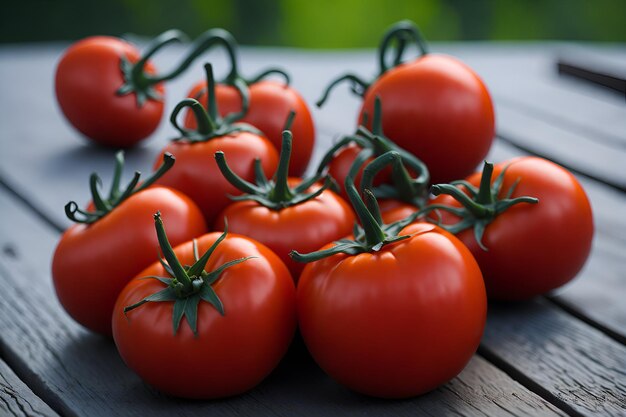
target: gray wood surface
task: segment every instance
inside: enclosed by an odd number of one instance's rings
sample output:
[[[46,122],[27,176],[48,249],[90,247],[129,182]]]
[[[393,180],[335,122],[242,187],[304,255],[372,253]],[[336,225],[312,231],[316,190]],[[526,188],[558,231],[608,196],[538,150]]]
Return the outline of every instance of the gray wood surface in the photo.
[[[58,414],[52,410],[49,406],[32,392],[30,388],[19,379],[12,370],[4,361],[0,359],[0,415],[4,416],[25,417],[32,417],[36,416],[45,417],[58,417]]]
[[[566,411],[574,410],[582,415],[609,416],[623,416],[626,412],[626,347],[580,321],[572,320],[570,316],[547,302],[541,300],[527,303],[499,305],[495,303],[490,304],[487,327],[481,346],[488,359],[496,357],[502,361],[495,362],[504,368],[515,372],[509,373],[527,381],[529,386],[534,386],[551,394]]]
[[[297,345],[270,378],[252,392],[228,400],[208,402],[183,401],[166,397],[145,386],[136,375],[125,367],[111,340],[90,333],[72,321],[64,312],[53,294],[48,267],[51,255],[59,235],[52,228],[33,218],[27,207],[0,189],[0,204],[4,214],[0,219],[0,246],[6,255],[0,258],[0,285],[4,289],[0,306],[0,346],[12,368],[51,406],[63,415],[104,416],[116,415],[139,416],[152,415],[156,416],[218,415],[364,415],[461,415],[499,416],[506,412],[510,415],[563,415],[560,410],[525,388],[481,358],[475,357],[467,368],[450,383],[431,393],[413,400],[395,402],[375,400],[355,394],[335,383],[314,364],[301,345]]]
[[[543,415],[558,411],[549,402],[574,415],[624,414],[624,343],[626,336],[626,289],[624,285],[626,234],[624,179],[626,106],[613,95],[556,75],[555,56],[568,44],[528,45],[438,45],[433,48],[459,56],[485,79],[495,99],[499,133],[506,141],[497,141],[489,157],[497,161],[530,152],[544,155],[580,172],[580,178],[592,201],[597,231],[591,258],[579,277],[549,299],[492,311],[482,350],[489,362],[476,356],[462,375],[437,391],[413,401],[391,403],[372,400],[352,394],[330,381],[305,357],[293,353],[267,382],[252,392],[232,400],[214,403],[184,402],[163,397],[143,385],[121,362],[111,342],[89,334],[68,319],[52,295],[48,264],[59,231],[69,225],[61,209],[70,198],[82,202],[88,199],[87,175],[95,169],[108,184],[114,151],[89,146],[65,123],[53,100],[52,79],[55,63],[65,44],[0,48],[0,74],[3,109],[0,118],[0,180],[14,195],[0,188],[0,284],[7,287],[0,304],[0,345],[6,361],[39,396],[63,415],[107,415],[115,411],[118,404],[124,404],[127,415],[161,414],[192,415],[208,412],[219,415],[246,414],[253,410],[258,414],[350,414],[499,415],[505,412],[520,415]],[[329,79],[349,68],[363,75],[375,72],[372,52],[317,52],[260,48],[244,50],[242,63],[248,75],[268,65],[283,65],[293,74],[293,84],[311,104]],[[353,131],[359,102],[343,89],[336,90],[326,108],[313,111],[319,135],[316,156],[337,136]],[[165,120],[152,139],[127,154],[127,177],[136,169],[149,171],[157,152],[174,133]],[[169,110],[203,74],[199,67],[168,86]],[[177,55],[174,47],[157,61],[163,67]],[[626,56],[625,48],[607,48],[618,61]],[[217,68],[224,68],[223,56],[211,54]]]

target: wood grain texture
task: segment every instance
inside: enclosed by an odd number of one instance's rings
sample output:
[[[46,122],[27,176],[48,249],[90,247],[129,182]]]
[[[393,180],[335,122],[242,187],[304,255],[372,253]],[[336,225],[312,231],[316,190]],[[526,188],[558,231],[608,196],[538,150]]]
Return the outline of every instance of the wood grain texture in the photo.
[[[561,402],[582,415],[611,416],[623,416],[626,412],[626,347],[603,334],[566,314],[545,301],[538,300],[533,302],[503,305],[491,304],[488,319],[488,325],[481,345],[488,358],[492,355],[498,358],[517,375],[546,390]]]
[[[481,358],[475,357],[463,373],[444,387],[417,399],[397,402],[381,401],[354,394],[333,382],[312,361],[301,346],[296,345],[289,356],[263,384],[251,392],[232,399],[212,402],[186,401],[169,398],[144,385],[137,376],[125,367],[111,340],[91,334],[77,325],[65,314],[53,294],[48,266],[58,233],[34,219],[23,205],[0,189],[0,205],[5,213],[0,219],[0,285],[4,289],[0,296],[0,346],[8,362],[45,401],[66,416],[107,416],[114,415],[140,416],[245,415],[364,415],[471,415],[498,416],[504,413],[534,415],[563,415],[558,409],[520,385]]]
[[[25,417],[58,417],[57,413],[53,411],[50,407],[32,392],[29,387],[24,384],[4,361],[0,360],[0,415],[4,416]]]

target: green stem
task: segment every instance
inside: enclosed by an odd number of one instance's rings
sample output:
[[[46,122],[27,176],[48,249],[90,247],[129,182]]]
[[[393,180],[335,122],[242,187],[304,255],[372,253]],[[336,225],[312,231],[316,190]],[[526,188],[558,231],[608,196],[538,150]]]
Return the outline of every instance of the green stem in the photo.
[[[145,73],[145,66],[150,58],[159,50],[170,43],[184,41],[188,39],[182,32],[175,30],[170,30],[160,35],[149,43],[147,50],[141,58],[136,63],[131,63],[126,56],[120,57],[120,69],[123,73],[124,83],[120,86],[116,92],[117,95],[122,96],[133,93],[135,94],[137,107],[141,108],[148,99],[162,101],[163,99],[159,93],[153,86],[159,82],[155,77]]]
[[[428,54],[428,47],[418,27],[411,21],[406,20],[397,23],[390,27],[384,35],[378,50],[379,76],[383,74],[392,68],[398,65],[402,62],[402,58],[407,42],[413,42],[418,48],[421,56]],[[398,49],[391,66],[387,66],[386,59],[387,53],[392,44],[393,40],[397,40],[399,44]]]
[[[370,156],[367,149],[360,152],[353,164],[348,175],[345,180],[344,185],[345,190],[365,233],[366,241],[366,246],[373,247],[384,241],[386,237],[381,225],[368,209],[359,194],[354,183],[354,178],[363,164]]]
[[[162,250],[164,256],[173,272],[176,279],[181,282],[187,291],[191,291],[193,288],[192,283],[187,273],[181,264],[168,240],[159,211],[154,216],[155,226],[159,244]]]
[[[119,189],[121,178],[122,171],[124,163],[124,152],[120,150],[116,153],[115,158],[115,164],[113,177],[109,194],[109,200],[113,200],[118,197]]]
[[[225,158],[224,152],[218,150],[214,156],[217,164],[222,174],[227,180],[231,184],[241,191],[245,193],[254,194],[262,193],[262,190],[253,184],[243,179],[233,172],[231,168],[228,165]]]
[[[431,193],[436,196],[442,194],[446,194],[451,196],[464,206],[476,218],[484,218],[493,215],[493,210],[473,200],[457,187],[449,184],[440,184],[431,186]]]
[[[495,198],[492,193],[491,186],[491,182],[493,171],[493,164],[486,161],[485,160],[484,164],[478,193],[476,199],[476,203],[486,205],[492,204],[495,202]]]
[[[237,43],[231,33],[223,29],[217,29],[211,29],[203,33],[191,44],[187,53],[179,64],[174,69],[167,73],[151,78],[151,82],[159,82],[175,78],[184,72],[200,55],[218,45],[223,47],[227,54],[230,65],[230,71],[227,79],[238,77],[238,67],[236,53]]]
[[[194,277],[194,276],[198,277],[202,275],[202,271],[203,272],[210,257],[213,253],[217,247],[226,237],[228,233],[228,224],[225,218],[224,225],[224,230],[222,234],[201,257],[197,259],[195,263],[191,266],[187,272],[188,276]]]
[[[181,31],[174,29],[162,33],[150,41],[141,57],[133,66],[132,74],[134,80],[141,80],[150,84],[155,84],[163,80],[158,77],[152,77],[144,74],[144,68],[148,60],[158,51],[169,44],[177,42],[184,42],[188,40],[188,36]]]
[[[90,175],[90,189],[92,196],[92,200],[97,210],[102,211],[110,211],[111,207],[102,198],[99,191],[98,187],[101,186],[101,181],[98,175],[95,172]]]
[[[214,121],[215,124],[219,124],[220,116],[218,111],[216,98],[215,87],[216,86],[215,79],[213,73],[212,66],[210,63],[206,63],[204,66],[207,82],[207,109],[210,120]]]
[[[366,140],[356,136],[346,136],[338,142],[331,147],[324,155],[321,160],[316,171],[316,175],[322,175],[326,170],[334,158],[336,153],[341,149],[351,144],[352,142],[356,144],[362,148],[366,148],[367,144]]]
[[[350,82],[354,93],[363,97],[370,84],[365,81],[359,77],[353,74],[346,74],[339,77],[332,81],[324,91],[323,95],[316,103],[317,107],[322,107],[328,98],[331,91],[338,85],[346,81]]]
[[[373,193],[370,189],[363,189],[364,202],[368,210],[379,225],[382,225],[383,223],[382,217],[378,203]]]
[[[255,76],[247,80],[247,84],[254,84],[262,80],[271,75],[280,75],[284,80],[285,86],[289,86],[291,81],[289,74],[283,70],[278,68],[268,68]]]
[[[178,103],[174,109],[170,117],[170,121],[174,128],[178,130],[183,137],[191,139],[197,136],[208,136],[216,129],[216,125],[204,108],[197,100],[191,98],[187,98]],[[180,112],[189,106],[196,122],[197,128],[194,130],[188,129],[179,125],[177,120]]]
[[[165,152],[163,155],[163,162],[155,172],[146,180],[138,187],[133,191],[134,193],[138,192],[147,188],[153,184],[161,177],[174,165],[175,161],[175,157],[169,152]]]
[[[268,196],[269,200],[276,203],[285,202],[292,200],[294,196],[288,184],[288,173],[292,148],[292,135],[290,131],[286,130],[282,132],[282,143],[279,164],[274,176],[274,186]]]
[[[115,156],[116,160],[111,188],[108,199],[103,199],[100,193],[99,188],[101,181],[99,177],[96,173],[92,173],[90,177],[90,188],[94,205],[97,210],[90,212],[79,209],[77,204],[71,200],[65,207],[65,212],[68,218],[77,223],[81,223],[90,224],[95,222],[106,215],[132,195],[137,193],[145,189],[151,185],[174,165],[175,159],[170,153],[163,154],[163,163],[141,186],[137,187],[141,173],[135,172],[133,178],[123,192],[119,189],[121,174],[123,169],[124,159],[123,151],[119,151]],[[77,217],[78,213],[82,218]]]

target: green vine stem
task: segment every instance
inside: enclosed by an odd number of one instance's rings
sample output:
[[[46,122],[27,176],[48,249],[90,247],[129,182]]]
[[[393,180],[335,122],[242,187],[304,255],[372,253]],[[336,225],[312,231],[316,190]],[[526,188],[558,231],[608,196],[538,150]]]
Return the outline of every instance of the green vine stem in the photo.
[[[335,246],[327,249],[306,254],[301,254],[295,250],[289,254],[295,261],[307,263],[312,262],[340,253],[351,255],[367,252],[377,252],[385,245],[403,240],[412,237],[408,235],[399,235],[403,228],[412,222],[417,218],[417,212],[403,220],[389,224],[383,223],[375,196],[369,188],[364,190],[365,201],[361,198],[354,183],[354,177],[359,169],[351,169],[350,173],[346,178],[344,185],[350,201],[358,219],[354,226],[353,239],[344,239],[334,242]],[[357,156],[357,161],[362,164],[369,158],[368,152],[364,151]]]
[[[125,57],[121,57],[120,66],[125,81],[116,93],[121,96],[132,93],[136,94],[137,107],[142,107],[148,99],[155,100],[162,100],[162,98],[154,87],[156,84],[174,79],[184,73],[199,56],[217,46],[222,47],[225,51],[228,57],[230,65],[230,71],[223,82],[236,88],[242,96],[243,101],[244,115],[249,105],[248,94],[248,85],[271,75],[279,75],[284,78],[285,84],[289,86],[290,78],[286,72],[278,68],[271,68],[265,70],[248,81],[239,75],[237,55],[237,43],[231,33],[223,29],[217,28],[206,31],[193,41],[179,63],[167,72],[152,75],[145,72],[145,66],[150,58],[157,52],[167,45],[177,42],[185,42],[189,39],[185,34],[177,30],[169,30],[156,37],[147,45],[146,50],[137,62],[132,63]]]
[[[326,172],[335,155],[339,150],[352,143],[362,148],[362,152],[366,151],[368,157],[381,158],[374,165],[370,166],[374,161],[365,167],[361,183],[361,189],[371,189],[377,199],[394,199],[403,201],[421,208],[428,200],[430,176],[428,169],[424,163],[413,155],[398,146],[384,135],[382,127],[382,104],[380,98],[376,97],[374,105],[374,112],[371,132],[363,126],[359,127],[355,135],[345,137],[332,147],[323,157],[316,171],[317,175],[322,175]],[[392,166],[392,184],[385,184],[374,187],[373,182],[376,175],[387,166]],[[367,158],[356,158],[351,167],[355,177],[360,169],[366,164]],[[409,174],[409,170],[416,174],[415,179]]]
[[[77,223],[90,224],[97,221],[109,213],[116,207],[132,195],[137,193],[145,189],[151,185],[174,165],[175,159],[173,155],[169,153],[163,154],[163,163],[147,180],[139,185],[140,172],[136,171],[132,179],[125,189],[120,189],[120,184],[124,163],[124,151],[118,151],[115,157],[115,165],[113,177],[108,198],[103,198],[99,189],[103,183],[97,173],[92,173],[90,177],[90,189],[95,210],[90,211],[81,209],[75,201],[68,202],[65,206],[65,212],[67,217],[71,220]]]
[[[168,30],[155,38],[147,45],[146,50],[137,62],[133,63],[125,56],[120,57],[120,69],[123,75],[124,82],[115,93],[121,97],[135,92],[137,107],[141,108],[147,100],[153,100],[160,101],[163,99],[154,87],[157,84],[162,81],[159,76],[148,75],[145,71],[145,67],[149,59],[157,52],[166,46],[173,43],[186,41],[188,39],[185,34],[177,30]]]
[[[369,82],[354,74],[349,73],[341,75],[332,81],[324,91],[321,97],[316,103],[319,108],[326,102],[332,90],[338,85],[344,82],[349,82],[351,91],[358,96],[363,97],[371,85],[381,77],[386,72],[391,69],[400,65],[404,62],[404,54],[408,45],[412,43],[418,48],[420,57],[428,54],[428,48],[425,40],[418,27],[415,23],[408,20],[404,20],[392,25],[384,34],[377,52],[379,69],[378,74]],[[390,50],[394,52],[391,64],[387,63],[386,58],[389,54]]]
[[[222,118],[219,113],[215,92],[215,81],[211,64],[205,64],[204,68],[206,73],[208,90],[206,108],[196,100],[191,98],[185,99],[178,103],[174,109],[170,117],[170,121],[174,128],[179,131],[181,136],[173,140],[178,141],[182,140],[193,143],[198,142],[204,142],[216,137],[231,135],[235,133],[245,131],[261,135],[259,130],[248,124],[233,122],[241,116],[239,113],[231,113]],[[181,126],[178,122],[178,117],[181,111],[186,108],[190,108],[196,122],[196,128],[192,129]]]
[[[520,181],[519,177],[504,194],[503,198],[499,198],[504,180],[504,176],[508,166],[504,167],[492,184],[493,164],[485,161],[479,187],[477,188],[468,182],[463,180],[444,184],[432,185],[431,192],[436,196],[443,194],[449,195],[460,203],[462,207],[456,207],[440,204],[432,204],[422,209],[419,215],[425,215],[433,211],[442,210],[459,217],[459,221],[453,224],[443,224],[440,218],[436,220],[430,220],[453,234],[457,234],[465,230],[473,228],[475,240],[484,251],[489,250],[484,245],[482,240],[486,227],[500,215],[514,205],[522,203],[536,204],[540,201],[536,197],[525,196],[510,198]]]
[[[261,168],[260,159],[255,160],[255,184],[247,181],[238,176],[228,165],[224,153],[220,151],[215,153],[215,158],[220,171],[229,182],[245,194],[238,196],[229,197],[236,201],[254,201],[263,206],[275,210],[280,210],[284,208],[297,205],[316,198],[332,185],[332,180],[327,175],[323,185],[313,192],[307,194],[306,190],[324,177],[320,176],[314,176],[307,179],[303,179],[301,183],[294,187],[290,187],[288,183],[288,173],[292,147],[292,133],[288,130],[284,130],[282,136],[282,143],[278,167],[271,180],[267,179]],[[287,124],[289,124],[289,120],[293,120],[293,116],[289,116]]]
[[[183,317],[186,317],[188,324],[197,338],[197,317],[198,305],[201,300],[211,304],[223,317],[225,313],[224,306],[212,286],[220,277],[224,270],[253,258],[249,257],[239,258],[223,264],[216,269],[210,272],[205,271],[206,264],[217,247],[227,237],[227,224],[223,233],[199,259],[197,253],[197,242],[193,240],[195,263],[190,266],[182,266],[168,240],[164,226],[159,211],[154,216],[155,226],[159,244],[166,261],[161,260],[162,265],[171,277],[148,276],[143,279],[155,279],[166,285],[163,289],[142,299],[134,304],[124,307],[125,314],[149,302],[174,302],[172,320],[174,336],[176,335]]]
[[[241,112],[237,113],[238,117],[232,120],[242,119],[248,111],[249,107],[249,86],[260,81],[265,79],[270,76],[277,75],[283,79],[285,86],[289,86],[291,81],[289,74],[281,68],[272,67],[268,68],[249,78],[245,78],[240,74],[237,53],[238,45],[231,33],[223,29],[212,29],[210,37],[208,34],[203,42],[199,42],[197,47],[193,46],[189,49],[193,52],[198,51],[196,56],[202,52],[205,45],[212,46],[215,42],[223,46],[228,58],[230,69],[225,78],[220,81],[220,83],[234,87],[238,92],[242,100],[242,108]],[[207,92],[206,88],[198,92],[198,97]]]

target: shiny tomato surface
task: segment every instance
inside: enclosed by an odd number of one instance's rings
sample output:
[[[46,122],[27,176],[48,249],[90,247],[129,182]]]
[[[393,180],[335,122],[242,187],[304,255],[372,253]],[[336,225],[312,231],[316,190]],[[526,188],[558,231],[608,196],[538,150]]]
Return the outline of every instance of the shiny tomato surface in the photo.
[[[355,218],[352,209],[344,200],[332,191],[326,189],[318,197],[300,204],[277,210],[265,207],[254,201],[246,201],[236,202],[226,208],[217,218],[214,230],[221,230],[224,226],[224,219],[227,219],[230,231],[248,236],[266,245],[275,252],[288,267],[296,283],[305,264],[296,262],[288,256],[292,249],[302,253],[312,252],[333,241],[338,240],[351,233]],[[300,180],[290,179],[290,185],[295,186]],[[310,188],[307,193],[313,192],[320,185]]]
[[[539,198],[538,204],[517,204],[501,214],[486,227],[482,242],[488,251],[481,250],[474,237],[473,229],[464,230],[458,236],[472,252],[482,270],[489,297],[498,300],[523,300],[547,292],[563,285],[573,279],[583,266],[590,252],[594,230],[591,206],[585,192],[576,178],[565,169],[545,159],[534,157],[520,157],[494,165],[494,180],[508,164],[500,194],[501,198],[518,179],[519,183],[511,197],[529,196]],[[440,196],[432,204],[460,205],[449,196]],[[454,223],[459,220],[454,215],[441,211],[443,224]],[[481,175],[477,172],[466,179],[477,187]]]
[[[70,227],[62,236],[53,255],[52,270],[54,286],[58,297],[65,310],[78,322],[91,330],[104,335],[111,335],[111,316],[116,298],[127,283],[139,272],[154,262],[159,246],[154,229],[153,214],[158,211],[169,225],[168,236],[173,244],[180,244],[206,232],[207,228],[200,209],[186,196],[173,189],[153,186],[133,195],[116,207],[108,214],[91,225],[77,224]]]
[[[232,202],[228,196],[242,194],[227,181],[219,170],[214,156],[217,151],[223,151],[231,169],[242,178],[248,181],[254,181],[254,160],[260,157],[263,170],[267,176],[274,172],[278,164],[278,154],[274,147],[266,138],[253,133],[245,132],[239,132],[232,135],[213,138],[203,142],[192,143],[184,141],[171,142],[162,150],[162,154],[155,159],[155,167],[161,163],[163,153],[169,152],[175,156],[177,163],[156,182],[181,191],[190,197],[200,208],[204,214],[207,224],[212,225],[215,221],[216,216],[228,205]]]
[[[126,57],[132,64],[141,58],[136,46],[115,37],[96,36],[84,39],[72,45],[63,55],[57,67],[55,79],[55,88],[57,100],[64,115],[73,126],[88,138],[102,145],[118,148],[128,148],[150,135],[158,126],[162,117],[164,105],[163,100],[146,100],[141,107],[137,105],[136,95],[132,93],[121,96],[115,93],[124,83],[124,76],[120,68],[121,57]],[[153,74],[157,71],[149,61],[144,68],[145,74]],[[164,93],[163,84],[158,84],[153,87],[162,97]]]
[[[289,114],[292,110],[297,113],[290,129],[293,135],[293,144],[289,176],[301,176],[306,170],[313,151],[315,139],[315,131],[312,116],[307,104],[298,92],[293,88],[277,82],[268,80],[255,83],[249,86],[250,102],[249,111],[241,121],[251,124],[263,132],[267,138],[271,141],[277,150],[281,149],[282,139],[282,133]],[[216,97],[219,110],[222,115],[241,111],[241,97],[237,90],[233,87],[217,84],[216,89]],[[196,99],[206,106],[207,101],[206,90],[206,82],[200,82],[193,87],[187,96]],[[192,128],[196,126],[195,120],[189,111],[184,122],[186,126]]]
[[[413,61],[402,64],[385,72],[366,92],[358,121],[362,120],[364,112],[373,115],[375,97],[380,97],[383,107],[382,125],[386,136],[402,148],[414,154],[427,165],[433,183],[440,183],[462,178],[472,173],[488,153],[495,134],[494,109],[488,90],[476,73],[461,61],[449,56],[434,54],[427,54]]]
[[[279,258],[265,246],[245,237],[230,234],[217,247],[204,269],[209,272],[232,260],[249,256],[255,257],[225,270],[212,286],[224,307],[224,317],[209,303],[202,301],[198,304],[197,333],[195,337],[184,317],[175,335],[172,326],[173,301],[147,303],[125,314],[122,309],[164,288],[164,284],[154,279],[141,279],[152,275],[169,277],[160,263],[156,262],[142,272],[124,288],[117,301],[113,317],[113,332],[115,343],[124,362],[150,385],[169,395],[197,399],[220,398],[239,394],[254,387],[273,370],[287,350],[296,328],[295,303],[295,288],[288,270]],[[192,242],[187,242],[175,248],[175,252],[182,265],[194,264]],[[211,233],[197,239],[199,254],[204,253],[221,234]]]
[[[460,373],[478,347],[485,323],[487,307],[485,289],[480,270],[470,252],[457,238],[437,226],[426,223],[416,223],[406,227],[399,235],[411,234],[408,239],[383,246],[379,251],[354,255],[339,254],[308,264],[301,275],[297,290],[297,300],[300,331],[309,350],[316,361],[335,380],[358,392],[382,398],[403,398],[418,395],[434,389]]]

